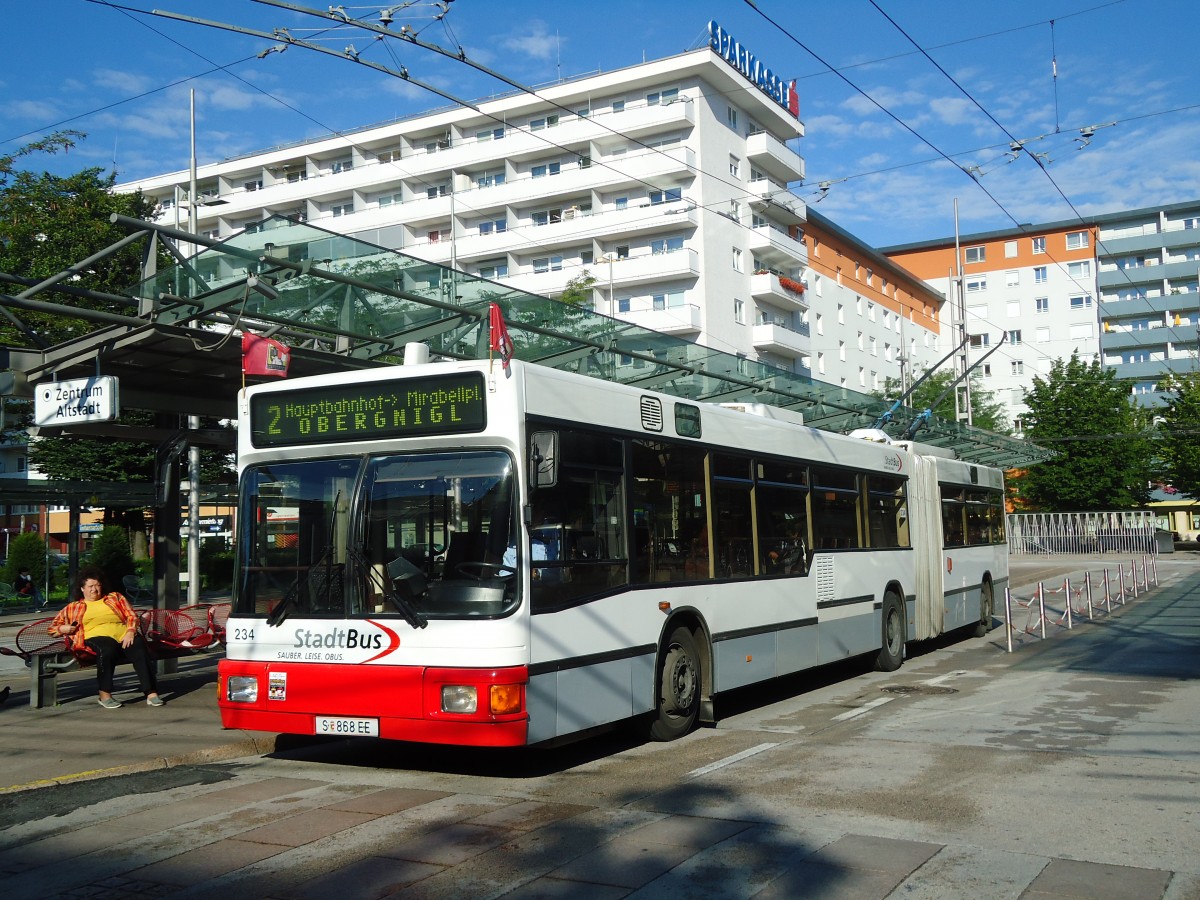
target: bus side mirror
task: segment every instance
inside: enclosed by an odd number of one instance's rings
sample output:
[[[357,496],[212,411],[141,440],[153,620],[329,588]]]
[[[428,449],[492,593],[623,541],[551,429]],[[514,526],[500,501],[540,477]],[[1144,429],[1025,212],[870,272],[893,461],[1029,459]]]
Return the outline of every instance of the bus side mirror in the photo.
[[[558,433],[553,431],[535,432],[530,439],[530,457],[531,487],[536,488],[555,486],[557,481],[557,463]]]

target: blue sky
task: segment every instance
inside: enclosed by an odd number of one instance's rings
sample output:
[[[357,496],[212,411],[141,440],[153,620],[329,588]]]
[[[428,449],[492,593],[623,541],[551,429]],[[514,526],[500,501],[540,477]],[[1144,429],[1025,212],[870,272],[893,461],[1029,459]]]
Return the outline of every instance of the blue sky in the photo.
[[[624,66],[702,46],[708,20],[715,19],[778,74],[797,81],[806,136],[797,147],[807,161],[807,182],[793,189],[812,204],[829,188],[815,208],[875,247],[941,237],[953,233],[955,198],[963,233],[1200,198],[1200,5],[1191,0],[1013,0],[1004,3],[939,0],[778,0],[693,2],[452,0],[442,21],[434,20],[435,4],[421,1],[395,13],[393,29],[410,23],[424,41],[464,49],[469,57],[528,85]],[[455,61],[397,41],[375,42],[367,32],[248,0],[129,0],[123,5],[85,0],[45,0],[10,8],[0,40],[0,153],[7,153],[56,128],[77,128],[90,136],[65,158],[38,157],[28,165],[62,173],[88,165],[116,168],[121,182],[187,167],[189,151],[188,90],[197,91],[197,155],[201,163],[432,109],[448,102],[416,86],[350,62],[297,48],[257,57],[274,42],[148,15],[153,7],[272,33],[277,27],[340,52],[352,45],[358,54],[469,101],[507,90],[505,85]],[[348,16],[376,21],[381,5],[344,6]],[[1028,153],[1008,154],[1012,138],[1040,156],[1044,171]],[[1088,143],[1080,134],[1086,126],[1099,126]]]

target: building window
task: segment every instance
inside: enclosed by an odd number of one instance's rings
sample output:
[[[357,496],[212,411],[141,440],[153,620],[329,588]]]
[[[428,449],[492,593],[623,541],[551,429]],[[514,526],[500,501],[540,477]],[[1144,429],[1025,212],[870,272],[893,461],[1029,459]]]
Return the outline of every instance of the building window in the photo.
[[[544,117],[531,120],[530,125],[530,130],[534,131],[543,130],[547,128],[556,126],[559,122],[559,118],[558,114],[552,114]]]
[[[1008,342],[1013,345],[1018,345],[1022,343],[1022,333],[1020,329],[1010,330],[1007,332],[1008,336]]]
[[[1043,284],[1047,282],[1048,276],[1048,270],[1046,266],[1034,267],[1034,274],[1035,284]]]
[[[548,175],[556,175],[560,174],[561,168],[560,163],[555,162],[553,163],[537,165],[531,168],[531,176],[534,178],[546,177]]]
[[[562,221],[562,208],[555,208],[548,210],[536,211],[531,214],[532,225],[541,226],[558,223]]]
[[[981,366],[982,372],[983,377],[989,377],[992,375],[991,364],[989,363],[985,363]]]
[[[838,342],[838,356],[840,361],[846,361],[846,346],[844,341],[840,340]]]
[[[981,292],[987,290],[987,276],[981,275],[965,279],[965,292],[969,294]]]
[[[987,333],[982,333],[980,334],[974,334],[969,336],[969,345],[973,348],[980,348],[990,346],[990,335]]]
[[[671,189],[650,191],[648,195],[651,205],[656,205],[681,199],[681,188],[673,188]]]
[[[738,121],[738,111],[734,106],[729,106],[727,109],[727,121],[730,126],[736,129]]]
[[[736,247],[732,249],[732,266],[735,271],[740,272],[742,271],[742,251]]]
[[[651,249],[652,255],[659,255],[682,250],[684,241],[683,237],[671,237],[673,238],[661,239],[651,241]]]
[[[1090,339],[1093,335],[1093,323],[1089,322],[1070,325],[1069,336],[1071,340]]]
[[[1046,237],[1034,237],[1032,240],[1032,254],[1044,254],[1046,251]]]
[[[1013,240],[1005,241],[1004,250],[1005,258],[1015,258],[1018,254],[1018,246],[1017,241]]]
[[[1074,279],[1090,277],[1090,260],[1068,263],[1068,276]]]
[[[1036,341],[1039,343],[1045,343],[1050,341],[1050,331],[1049,327],[1039,327],[1036,331]]]
[[[616,249],[617,257],[618,260],[624,260],[629,258],[630,254],[630,245],[618,245]]]
[[[505,137],[505,129],[502,127],[492,129],[488,129],[477,131],[475,136],[477,141],[484,141],[499,140]]]
[[[1018,287],[1020,283],[1019,270],[1007,270],[1005,275],[1006,287]]]
[[[980,263],[985,262],[986,256],[986,247],[982,246],[968,247],[964,249],[965,264]]]
[[[439,185],[426,188],[427,199],[434,199],[438,197],[443,197],[448,195],[448,184]]]
[[[631,308],[631,299],[626,297],[618,299],[618,312],[625,313],[629,313]]]
[[[1070,309],[1077,310],[1090,309],[1093,303],[1091,295],[1075,295],[1070,297]]]
[[[343,159],[332,160],[330,170],[332,174],[337,174],[342,172],[349,171],[353,168],[353,161],[351,157],[341,158]]]
[[[652,295],[652,306],[654,310],[661,310],[683,306],[684,296],[684,291],[674,291],[661,294],[656,294]]]
[[[507,277],[508,273],[508,267],[507,263],[492,263],[494,264],[481,265],[478,271],[479,277],[487,279],[493,279]]]
[[[536,258],[532,260],[534,274],[538,274],[545,273],[549,271],[561,271],[563,259],[561,255],[543,258]]]
[[[483,188],[502,185],[505,183],[506,175],[504,170],[496,170],[494,171],[482,173],[476,177],[476,184],[478,188]]]
[[[579,156],[577,161],[579,169],[585,169],[590,168],[592,163],[591,156],[587,154]]]
[[[339,217],[352,214],[354,211],[353,201],[348,201],[344,203],[332,205],[330,209],[332,216]]]
[[[1048,313],[1049,309],[1049,297],[1039,297],[1035,299],[1035,303],[1036,313]]]
[[[1019,317],[1021,313],[1021,306],[1020,301],[1008,301],[1006,305],[1006,315],[1009,317]]]
[[[287,183],[297,183],[301,181],[307,180],[307,171],[298,171],[296,172],[289,172],[287,175]]]
[[[1010,360],[1010,371],[1012,375],[1024,375],[1024,370],[1023,361],[1019,360]]]
[[[740,218],[741,214],[740,203],[736,200],[730,200],[729,217],[734,221],[740,223]]]
[[[612,113],[619,113],[624,111],[625,107],[625,102],[623,99],[613,100],[611,106]]]
[[[381,208],[402,203],[402,195],[399,191],[393,194],[381,195],[378,199],[378,204]]]
[[[1087,231],[1068,233],[1066,236],[1066,250],[1078,250],[1087,248],[1089,245],[1089,237]]]
[[[507,225],[506,219],[502,218],[496,220],[488,221],[480,223],[478,233],[481,235],[489,235],[495,233],[505,233]]]
[[[263,187],[262,179],[252,180],[254,181],[243,182],[243,189],[248,192],[257,191]]]
[[[738,324],[745,324],[745,305],[743,300],[735,298],[733,302],[734,304],[734,321]]]
[[[732,177],[736,178],[740,178],[740,162],[737,156],[730,155],[729,160],[729,172]]]

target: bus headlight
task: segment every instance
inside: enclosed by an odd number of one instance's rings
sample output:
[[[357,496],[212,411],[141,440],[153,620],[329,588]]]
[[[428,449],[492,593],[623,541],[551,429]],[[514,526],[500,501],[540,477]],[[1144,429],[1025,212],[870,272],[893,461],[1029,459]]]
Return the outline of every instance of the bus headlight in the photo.
[[[443,685],[441,691],[442,700],[441,705],[443,712],[463,714],[474,714],[478,708],[478,699],[476,686],[470,685]]]
[[[231,675],[226,680],[226,692],[227,700],[231,702],[256,703],[258,695],[258,679],[254,676]]]

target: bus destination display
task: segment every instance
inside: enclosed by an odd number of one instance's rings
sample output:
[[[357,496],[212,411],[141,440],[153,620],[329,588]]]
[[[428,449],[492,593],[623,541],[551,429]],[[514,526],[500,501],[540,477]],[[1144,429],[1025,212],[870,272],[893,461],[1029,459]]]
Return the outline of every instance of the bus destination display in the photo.
[[[251,440],[255,447],[281,446],[314,443],[329,443],[482,431],[486,424],[486,404],[483,375],[475,371],[445,376],[349,384],[261,394],[252,398],[250,414]]]

